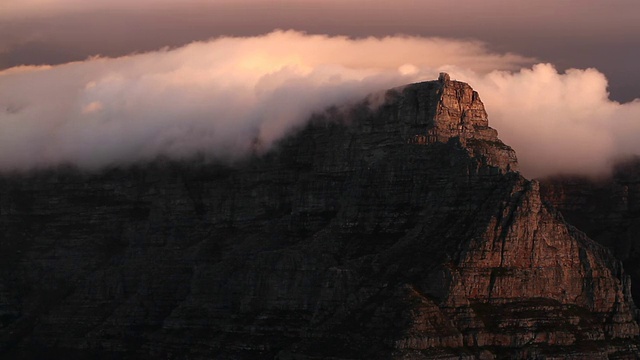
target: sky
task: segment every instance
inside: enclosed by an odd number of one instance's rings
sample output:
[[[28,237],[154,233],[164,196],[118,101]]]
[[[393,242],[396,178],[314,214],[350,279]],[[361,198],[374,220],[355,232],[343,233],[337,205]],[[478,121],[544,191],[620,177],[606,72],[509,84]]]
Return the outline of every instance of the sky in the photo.
[[[166,155],[181,158],[203,149],[219,157],[241,156],[256,137],[268,145],[304,121],[310,113],[336,102],[347,102],[388,87],[437,77],[437,71],[447,70],[456,78],[470,83],[480,93],[490,117],[490,124],[498,130],[502,139],[516,149],[524,175],[531,177],[567,172],[594,174],[607,172],[611,159],[640,153],[640,146],[635,145],[640,119],[640,73],[637,69],[640,49],[640,3],[636,0],[505,0],[415,1],[345,0],[341,1],[269,0],[208,1],[204,0],[1,0],[0,11],[0,169],[26,169],[67,162],[94,168]]]

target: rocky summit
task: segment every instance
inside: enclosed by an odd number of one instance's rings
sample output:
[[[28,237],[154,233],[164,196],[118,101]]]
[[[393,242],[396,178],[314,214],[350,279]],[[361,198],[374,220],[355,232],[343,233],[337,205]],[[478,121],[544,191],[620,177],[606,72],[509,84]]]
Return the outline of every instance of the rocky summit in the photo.
[[[380,106],[372,97],[345,109],[334,108],[318,115],[266,153],[237,163],[161,162],[106,170],[90,174],[71,168],[5,175],[0,180],[0,358],[208,359],[636,359],[640,351],[638,317],[628,276],[611,252],[568,223],[550,202],[542,200],[539,182],[527,180],[518,173],[515,152],[497,137],[478,94],[470,86],[441,75],[439,79],[387,91]]]

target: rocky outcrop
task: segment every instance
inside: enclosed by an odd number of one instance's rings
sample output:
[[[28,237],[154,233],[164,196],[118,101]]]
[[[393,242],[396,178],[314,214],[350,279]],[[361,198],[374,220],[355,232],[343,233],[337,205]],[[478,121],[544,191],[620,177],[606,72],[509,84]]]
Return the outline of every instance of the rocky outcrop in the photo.
[[[502,172],[517,171],[517,159],[514,151],[499,140],[496,130],[489,127],[487,114],[478,94],[466,83],[451,81],[448,74],[442,73],[437,82],[423,83],[418,86],[409,86],[403,89],[403,98],[399,116],[405,126],[404,133],[410,136],[408,142],[416,144],[431,144],[437,142],[445,143],[451,140],[458,142],[474,157],[482,161],[482,165],[487,165]]]
[[[384,104],[374,110],[367,100],[345,112],[330,111],[314,117],[309,124],[266,154],[233,165],[161,162],[88,175],[69,168],[3,177],[0,181],[0,350],[8,357],[37,358],[43,356],[131,358],[304,359],[395,358],[399,359],[584,358],[633,358],[638,352],[638,330],[629,283],[620,263],[605,249],[568,224],[541,199],[539,185],[517,174],[515,154],[489,126],[480,98],[469,86],[442,75],[440,79],[388,91]]]

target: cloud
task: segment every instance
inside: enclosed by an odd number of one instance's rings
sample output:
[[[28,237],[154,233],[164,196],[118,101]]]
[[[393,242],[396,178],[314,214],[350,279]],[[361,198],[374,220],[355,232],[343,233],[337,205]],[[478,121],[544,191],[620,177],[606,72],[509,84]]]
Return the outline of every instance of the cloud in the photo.
[[[304,34],[291,31],[277,31],[263,36],[240,38],[220,38],[179,48],[117,58],[92,58],[85,61],[45,67],[22,66],[0,72],[0,169],[26,169],[66,163],[92,168],[152,159],[160,155],[176,158],[189,157],[200,151],[216,157],[231,158],[246,155],[257,137],[267,146],[307,119],[311,113],[331,105],[357,100],[374,91],[404,84],[420,77],[432,78],[441,64],[456,64],[482,73],[496,67],[511,68],[529,60],[516,55],[491,53],[479,42],[397,36],[380,39],[375,38],[353,39]]]
[[[640,130],[640,99],[623,104],[610,100],[607,90],[607,80],[604,75],[595,69],[570,69],[560,74],[551,64],[538,64],[530,68],[522,69],[516,72],[495,71],[482,75],[462,71],[456,76],[469,82],[479,92],[488,112],[491,126],[499,130],[500,138],[515,149],[524,174],[530,177],[542,177],[555,174],[567,174],[604,175],[610,171],[612,162],[629,155],[640,155],[640,144],[637,140]]]
[[[638,102],[619,104],[608,99],[606,78],[596,70],[571,70],[560,74],[550,65],[541,64],[529,69],[534,60],[517,55],[492,53],[484,44],[473,41],[402,36],[357,39],[304,34],[292,31],[277,31],[266,35],[251,37],[223,37],[178,48],[116,58],[91,58],[84,61],[54,66],[23,66],[0,71],[0,170],[22,170],[69,163],[90,169],[153,159],[160,155],[180,160],[201,152],[215,158],[234,159],[250,153],[257,138],[267,147],[306,120],[312,113],[333,105],[356,101],[373,92],[417,81],[434,79],[439,71],[446,70],[455,78],[468,82],[479,91],[490,116],[490,124],[498,129],[502,139],[517,150],[525,176],[538,176],[560,171],[601,172],[611,158],[627,153],[640,153],[633,140],[640,107]]]

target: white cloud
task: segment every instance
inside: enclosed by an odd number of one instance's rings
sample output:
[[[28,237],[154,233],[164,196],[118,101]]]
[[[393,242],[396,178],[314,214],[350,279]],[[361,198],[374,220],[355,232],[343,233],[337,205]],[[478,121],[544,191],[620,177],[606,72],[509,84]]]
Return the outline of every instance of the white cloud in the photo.
[[[480,94],[488,111],[491,125],[499,130],[500,138],[515,148],[524,174],[533,177],[562,173],[576,173],[592,175],[599,175],[608,172],[612,161],[630,154],[640,154],[640,143],[636,140],[640,130],[640,101],[623,104],[610,100],[607,90],[607,80],[604,75],[595,69],[570,69],[561,74],[550,64],[538,64],[530,69],[526,68],[516,72],[494,71],[482,76],[469,72],[457,74],[459,78],[468,81]]]
[[[203,151],[220,157],[237,156],[246,153],[257,136],[267,145],[308,118],[311,113],[330,105],[360,99],[372,91],[400,85],[420,77],[433,78],[439,65],[452,63],[481,72],[495,67],[508,68],[528,60],[514,55],[499,55],[488,53],[481,43],[406,37],[372,38],[353,40],[344,37],[310,36],[295,32],[278,31],[264,36],[244,38],[222,38],[179,48],[113,59],[99,58],[52,67],[21,67],[0,72],[0,119],[0,169],[23,169],[68,162],[87,167],[99,167],[111,164],[149,159],[162,155],[179,158]],[[411,68],[410,75],[400,74],[398,66],[411,62],[402,69]]]
[[[609,100],[604,76],[596,70],[571,70],[561,75],[550,65],[537,65],[530,69],[520,69],[532,61],[513,54],[494,54],[479,42],[403,36],[355,39],[278,31],[264,36],[241,38],[221,38],[173,49],[112,59],[100,58],[50,67],[19,67],[0,72],[0,169],[26,169],[66,163],[92,168],[151,159],[159,155],[180,158],[203,152],[216,157],[231,158],[247,154],[257,136],[267,146],[307,119],[310,114],[331,105],[357,100],[372,92],[416,81],[434,79],[439,71],[448,70],[454,78],[468,82],[479,91],[490,115],[490,124],[500,131],[501,138],[517,150],[524,175],[535,176],[566,170],[588,172],[602,171],[610,158],[627,152],[640,153],[633,139],[640,108],[640,103],[619,104]]]

